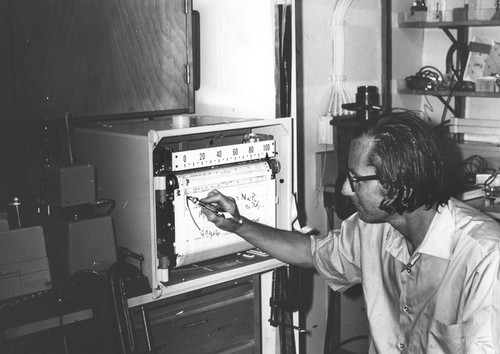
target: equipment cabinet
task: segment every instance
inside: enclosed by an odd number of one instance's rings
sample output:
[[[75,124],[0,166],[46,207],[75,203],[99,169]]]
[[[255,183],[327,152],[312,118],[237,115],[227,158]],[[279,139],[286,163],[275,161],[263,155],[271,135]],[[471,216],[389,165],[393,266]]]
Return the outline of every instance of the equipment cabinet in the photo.
[[[0,54],[0,63],[6,63],[13,68],[10,89],[4,84],[2,89],[13,93],[0,101],[0,112],[13,112],[6,120],[27,122],[62,119],[67,113],[76,118],[85,117],[124,115],[135,116],[150,116],[168,113],[194,113],[194,104],[192,26],[192,0],[180,0],[129,1],[121,0],[72,0],[24,1],[2,0],[2,4],[8,3],[9,34],[2,39],[2,47],[9,49]]]

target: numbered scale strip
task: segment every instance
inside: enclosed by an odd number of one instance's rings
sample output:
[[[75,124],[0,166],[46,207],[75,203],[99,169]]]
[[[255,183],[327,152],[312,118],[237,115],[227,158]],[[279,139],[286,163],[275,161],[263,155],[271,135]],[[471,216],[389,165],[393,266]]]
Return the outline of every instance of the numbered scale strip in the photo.
[[[239,144],[201,149],[178,152],[172,154],[172,171],[182,171],[192,169],[215,166],[232,163],[248,161],[265,158],[270,158],[275,157],[276,153],[274,140],[261,141]]]

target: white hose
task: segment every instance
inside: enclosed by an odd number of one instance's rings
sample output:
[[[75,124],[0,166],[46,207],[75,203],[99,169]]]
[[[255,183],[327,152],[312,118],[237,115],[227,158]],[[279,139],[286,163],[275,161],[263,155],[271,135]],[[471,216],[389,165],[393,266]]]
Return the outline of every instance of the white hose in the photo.
[[[333,65],[332,80],[333,78],[332,92],[330,98],[328,114],[337,116],[351,114],[349,111],[342,109],[342,104],[352,102],[349,94],[345,86],[346,77],[345,74],[345,68],[344,53],[345,41],[344,37],[345,17],[346,12],[353,0],[339,0],[336,5],[334,10],[332,22],[333,32],[333,44],[332,46],[333,50],[332,55]]]

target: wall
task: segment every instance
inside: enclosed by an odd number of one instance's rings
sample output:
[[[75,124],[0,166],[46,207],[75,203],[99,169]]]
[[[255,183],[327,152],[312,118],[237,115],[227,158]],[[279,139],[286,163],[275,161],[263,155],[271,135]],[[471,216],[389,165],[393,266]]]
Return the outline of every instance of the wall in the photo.
[[[196,114],[226,116],[246,118],[275,118],[274,51],[274,16],[273,1],[265,0],[193,0],[193,9],[200,12],[200,54],[201,58],[200,89],[195,93],[196,107]]]
[[[331,21],[335,2],[323,0],[313,0],[302,3],[302,47],[300,51],[302,55],[303,64],[301,68],[303,79],[302,98],[300,119],[304,120],[303,128],[305,165],[302,173],[303,179],[308,182],[304,187],[305,191],[306,209],[310,211],[307,215],[308,224],[312,225],[322,232],[326,230],[326,223],[323,215],[322,196],[318,193],[316,173],[321,173],[321,169],[317,170],[313,156],[319,152],[335,149],[330,145],[320,145],[317,140],[318,124],[319,118],[327,113],[332,83],[332,60],[333,50]],[[345,61],[346,85],[353,101],[358,86],[365,85],[374,85],[380,87],[381,66],[380,13],[379,4],[368,0],[353,1],[346,15],[345,32]]]
[[[332,83],[332,58],[333,54],[332,31],[332,19],[334,7],[337,2],[329,0],[305,0],[300,2],[301,22],[298,26],[298,60],[303,62],[298,72],[299,93],[298,106],[299,126],[299,133],[302,139],[301,151],[303,164],[299,171],[299,183],[301,183],[301,196],[304,206],[307,224],[317,229],[321,233],[326,232],[327,220],[323,205],[322,190],[316,181],[321,180],[323,168],[317,155],[321,152],[333,150],[333,145],[318,145],[317,135],[319,118],[327,113]],[[380,87],[381,67],[381,49],[380,6],[379,2],[370,0],[358,0],[353,2],[346,14],[345,25],[345,71],[347,79],[346,84],[348,91],[354,100],[357,87],[363,85],[375,85]],[[310,332],[306,338],[308,353],[321,353],[323,349],[326,322],[325,313],[328,303],[328,289],[317,275],[313,279],[314,292],[313,305],[307,317],[307,328]],[[357,301],[348,317],[350,324],[364,321],[359,314],[363,305],[361,301]],[[332,156],[327,156],[328,165],[325,170],[330,173],[335,168],[330,166]]]

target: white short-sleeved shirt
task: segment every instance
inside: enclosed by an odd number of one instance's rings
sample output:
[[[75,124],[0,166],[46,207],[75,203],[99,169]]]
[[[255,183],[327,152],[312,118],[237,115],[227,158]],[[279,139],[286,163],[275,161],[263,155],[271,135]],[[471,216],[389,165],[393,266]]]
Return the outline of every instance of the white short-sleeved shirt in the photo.
[[[355,214],[343,222],[340,232],[331,232],[325,237],[311,236],[312,256],[316,269],[332,289],[342,291],[357,283],[362,283],[371,337],[370,353],[386,354],[391,353],[500,353],[500,226],[493,219],[452,198],[447,205],[439,208],[421,245],[410,256],[405,240],[401,234],[387,223],[371,224],[364,222]]]

